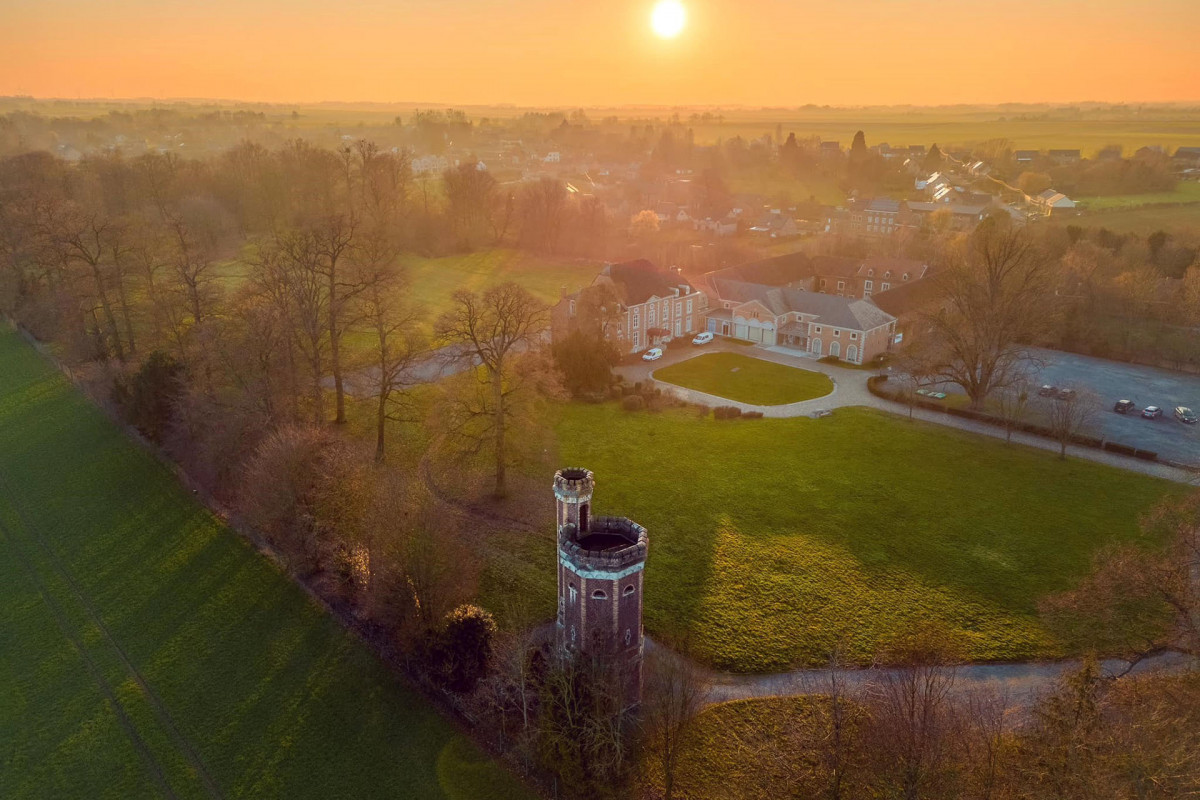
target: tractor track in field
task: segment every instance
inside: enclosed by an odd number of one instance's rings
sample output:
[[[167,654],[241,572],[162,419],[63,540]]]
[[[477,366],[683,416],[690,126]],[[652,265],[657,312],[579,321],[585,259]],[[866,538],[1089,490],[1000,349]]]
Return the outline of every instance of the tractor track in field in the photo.
[[[93,624],[116,654],[130,677],[136,684],[147,701],[159,723],[195,772],[210,797],[220,800],[223,796],[218,785],[195,748],[180,729],[164,703],[140,671],[135,667],[125,650],[118,642],[96,609],[61,559],[38,529],[32,524],[4,475],[0,472],[0,491],[9,498],[9,503],[22,527],[27,530],[54,570],[64,581]],[[177,797],[167,783],[160,770],[157,774],[170,797]],[[52,601],[38,580],[39,590],[48,604]],[[82,645],[64,630],[78,650]],[[22,554],[27,569],[33,569],[26,555]],[[123,712],[119,712],[127,724],[133,724]],[[134,731],[134,735],[145,746],[144,740]],[[13,539],[11,532],[7,531],[6,538]],[[60,618],[59,623],[61,628],[65,620]],[[31,576],[38,581],[35,571]],[[115,695],[109,698],[116,703]],[[85,659],[90,663],[90,658],[85,655]],[[62,611],[59,607],[56,617]]]
[[[67,622],[65,612],[53,596],[24,551],[17,543],[16,537],[5,523],[0,519],[0,535],[6,543],[9,551],[15,553],[18,561],[52,615],[59,630],[79,656],[93,681],[103,694],[116,715],[118,722],[132,745],[144,762],[149,773],[164,795],[173,800],[178,797],[167,782],[162,767],[137,729],[110,683],[103,676],[83,644]]]

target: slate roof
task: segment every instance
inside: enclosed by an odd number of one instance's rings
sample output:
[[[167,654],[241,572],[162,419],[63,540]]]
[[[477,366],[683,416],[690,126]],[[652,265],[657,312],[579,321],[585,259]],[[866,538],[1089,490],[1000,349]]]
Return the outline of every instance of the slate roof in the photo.
[[[654,297],[665,298],[673,295],[676,287],[687,286],[688,292],[694,291],[688,281],[679,275],[659,268],[645,258],[634,261],[610,265],[603,269],[601,275],[610,278],[616,286],[622,301],[627,305],[639,305]]]
[[[727,268],[711,274],[711,278],[736,280],[770,286],[782,286],[813,277],[814,271],[814,261],[804,252],[797,252]]]
[[[868,331],[894,321],[894,317],[882,310],[871,301],[783,288],[777,288],[718,278],[715,282],[720,299],[741,303],[757,301],[777,316],[792,312],[813,316],[821,323],[836,327],[862,331]]]
[[[884,197],[880,197],[872,200],[866,207],[866,211],[870,212],[891,213],[898,213],[901,207],[901,203],[895,199]]]

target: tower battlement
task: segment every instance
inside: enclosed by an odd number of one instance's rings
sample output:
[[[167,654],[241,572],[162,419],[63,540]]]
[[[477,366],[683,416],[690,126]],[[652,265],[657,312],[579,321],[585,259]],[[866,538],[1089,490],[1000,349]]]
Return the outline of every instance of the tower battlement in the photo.
[[[608,665],[624,686],[627,707],[635,705],[640,701],[643,648],[642,607],[643,574],[648,550],[648,533],[644,527],[626,518],[591,515],[591,507],[596,478],[591,471],[580,468],[566,468],[555,473],[553,486],[556,502],[558,565],[558,608],[556,638],[559,652],[569,658],[583,653]]]

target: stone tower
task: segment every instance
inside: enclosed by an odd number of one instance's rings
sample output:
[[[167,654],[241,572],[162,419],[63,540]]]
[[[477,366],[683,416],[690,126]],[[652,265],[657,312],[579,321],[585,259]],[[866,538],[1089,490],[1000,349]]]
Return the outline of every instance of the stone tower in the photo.
[[[643,527],[626,518],[592,516],[593,473],[585,469],[570,468],[557,471],[554,480],[557,516],[558,578],[558,604],[556,640],[560,653],[571,658],[584,653],[618,675],[625,685],[625,705],[630,708],[640,702],[643,647],[642,613],[643,579],[649,537]]]

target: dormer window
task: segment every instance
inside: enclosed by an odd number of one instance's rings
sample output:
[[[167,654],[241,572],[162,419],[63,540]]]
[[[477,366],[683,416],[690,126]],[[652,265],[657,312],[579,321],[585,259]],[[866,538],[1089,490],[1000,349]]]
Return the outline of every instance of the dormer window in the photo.
[[[904,273],[901,280],[905,281],[909,280],[909,273]]]
[[[867,272],[867,276],[869,277],[873,277],[874,275],[874,270],[870,268]]]
[[[891,276],[891,271],[889,270],[885,272],[884,277],[886,278],[890,278]]]

